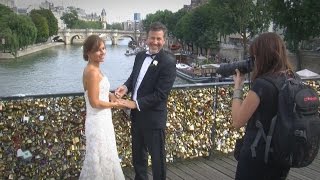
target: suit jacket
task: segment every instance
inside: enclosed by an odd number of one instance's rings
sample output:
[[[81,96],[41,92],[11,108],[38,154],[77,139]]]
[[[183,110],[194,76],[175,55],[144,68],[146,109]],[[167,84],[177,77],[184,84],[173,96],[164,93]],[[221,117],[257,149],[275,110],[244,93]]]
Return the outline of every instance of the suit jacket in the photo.
[[[132,125],[137,127],[157,129],[166,127],[167,113],[167,99],[176,77],[176,61],[173,55],[170,54],[162,49],[155,57],[153,61],[158,61],[158,65],[151,63],[147,70],[145,75],[137,91],[137,100],[140,110],[136,109],[131,111],[131,115]],[[133,93],[139,73],[145,58],[146,58],[146,51],[142,51],[136,55],[135,60],[131,74],[126,82],[123,84],[127,86],[129,92]]]

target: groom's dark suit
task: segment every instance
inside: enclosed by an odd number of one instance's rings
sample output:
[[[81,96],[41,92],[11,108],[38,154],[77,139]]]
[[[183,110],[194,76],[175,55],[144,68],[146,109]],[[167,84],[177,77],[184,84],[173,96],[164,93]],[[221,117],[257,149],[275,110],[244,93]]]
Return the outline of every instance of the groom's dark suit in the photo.
[[[167,116],[167,99],[176,77],[176,69],[174,56],[163,50],[160,50],[153,59],[145,74],[138,89],[136,94],[137,96],[136,100],[139,110],[135,109],[131,111],[132,129],[132,140],[133,162],[136,174],[136,179],[147,179],[147,152],[149,152],[152,158],[152,167],[154,179],[165,179],[165,157],[165,131]],[[128,89],[128,92],[134,93],[137,80],[143,63],[147,55],[145,51],[144,51],[137,54],[135,60],[132,72],[128,80],[124,83]],[[158,63],[153,63],[155,61]]]

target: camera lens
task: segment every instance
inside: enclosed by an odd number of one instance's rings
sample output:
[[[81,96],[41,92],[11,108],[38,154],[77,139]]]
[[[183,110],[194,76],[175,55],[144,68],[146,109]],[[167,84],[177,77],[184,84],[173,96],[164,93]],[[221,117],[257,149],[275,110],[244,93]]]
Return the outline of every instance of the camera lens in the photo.
[[[247,59],[231,63],[225,63],[221,64],[219,68],[217,69],[217,73],[224,77],[229,76],[235,74],[235,69],[237,69],[243,74],[245,74],[251,72],[253,68],[254,60],[253,58],[249,57]]]

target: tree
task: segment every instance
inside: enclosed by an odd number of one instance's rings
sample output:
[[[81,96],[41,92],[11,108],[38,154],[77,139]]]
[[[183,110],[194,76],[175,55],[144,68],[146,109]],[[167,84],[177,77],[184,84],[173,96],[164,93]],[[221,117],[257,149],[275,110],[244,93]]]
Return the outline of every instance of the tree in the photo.
[[[42,17],[46,18],[49,30],[49,36],[52,36],[57,34],[58,28],[58,22],[51,10],[47,9],[42,9],[38,10],[32,10],[30,13],[30,14],[37,13],[41,15]]]
[[[191,31],[191,39],[197,46],[201,48],[202,52],[202,48],[209,49],[213,48],[217,48],[218,43],[217,45],[218,31],[216,25],[214,16],[211,15],[215,12],[211,11],[214,10],[209,6],[204,5],[197,8],[191,13],[191,26],[189,27],[189,31]]]
[[[76,21],[75,22],[75,23],[72,28],[79,29],[102,29],[102,27],[103,27],[101,22],[93,21],[88,21],[78,20]]]
[[[46,42],[49,37],[49,28],[48,23],[46,18],[39,14],[35,11],[31,11],[30,16],[35,25],[37,29],[37,42]]]
[[[8,27],[11,29],[12,33],[17,35],[18,41],[18,47],[21,48],[25,48],[29,45],[34,43],[36,39],[37,35],[37,30],[35,26],[30,17],[22,15],[18,15],[14,14],[10,16],[10,21],[8,21]]]
[[[9,50],[13,55],[16,55],[18,49],[21,48],[25,48],[29,45],[34,43],[36,38],[37,31],[35,26],[31,19],[27,16],[18,15],[8,8],[0,4],[0,37],[4,38],[5,40],[5,50]]]
[[[270,5],[274,23],[278,27],[284,30],[284,38],[287,43],[288,49],[292,51],[298,53],[301,45],[302,41],[306,40],[310,40],[320,35],[320,15],[319,11],[320,7],[320,1],[316,0],[270,0]],[[301,69],[301,61],[299,56],[297,53],[298,65],[297,69]]]
[[[110,25],[110,29],[124,30],[123,29],[123,25],[120,23],[113,23]]]
[[[147,30],[149,30],[148,29],[152,23],[158,21],[162,23],[167,27],[168,31],[173,31],[172,27],[174,27],[173,24],[173,13],[171,11],[167,10],[161,11],[159,10],[155,12],[157,13],[151,14],[147,14],[146,18],[147,19],[143,20],[144,29]]]
[[[252,38],[256,34],[267,31],[271,20],[271,16],[267,5],[267,1],[263,0],[254,0],[256,1],[250,0],[213,0],[217,6],[221,7],[222,11],[219,11],[221,16],[223,17],[222,19],[228,20],[227,29],[228,33],[239,33],[242,38],[242,41],[244,49],[245,56],[247,52],[247,45],[248,39]]]
[[[172,18],[171,22],[172,20],[170,27],[172,34],[172,35],[176,36],[177,32],[176,29],[177,31],[177,26],[178,26],[177,24],[180,19],[185,15],[187,14],[187,11],[185,9],[181,9],[176,12],[172,14]]]
[[[175,34],[177,38],[181,41],[182,41],[188,45],[189,48],[190,43],[192,46],[192,31],[190,31],[190,27],[192,26],[192,21],[191,23],[192,17],[191,13],[187,13],[178,21],[175,30]]]
[[[270,1],[271,10],[273,15],[273,19],[276,26],[284,29],[284,35],[289,49],[295,52],[300,48],[300,43],[304,40],[309,40],[320,35],[320,15],[319,11],[320,7],[320,1],[316,0],[287,0],[283,1],[275,0]]]
[[[76,10],[71,10],[70,13],[64,13],[61,17],[60,19],[63,20],[67,27],[67,28],[71,28],[70,29],[74,27],[78,20],[78,12],[77,14]]]

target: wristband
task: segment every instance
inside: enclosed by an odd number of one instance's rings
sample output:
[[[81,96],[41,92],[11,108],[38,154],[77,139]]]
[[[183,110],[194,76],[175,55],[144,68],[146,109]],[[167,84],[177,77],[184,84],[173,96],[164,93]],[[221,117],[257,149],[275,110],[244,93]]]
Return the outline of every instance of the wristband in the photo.
[[[242,100],[243,96],[243,90],[241,89],[235,89],[233,95],[233,99],[238,99]]]

